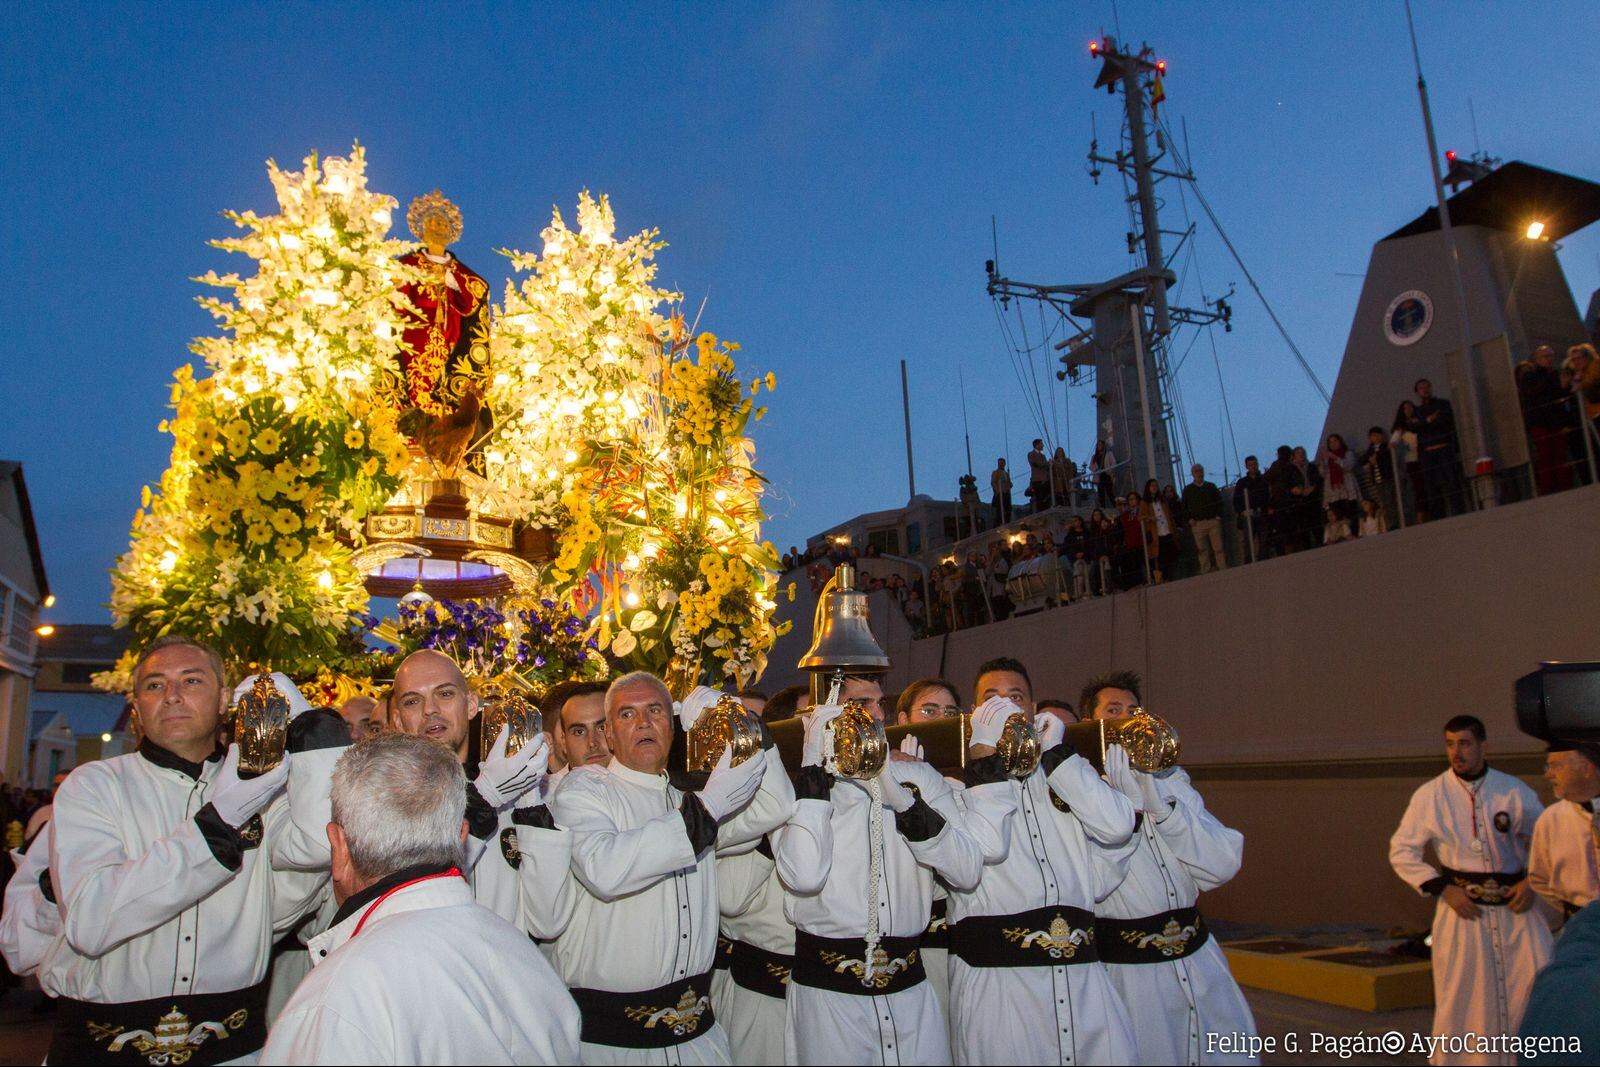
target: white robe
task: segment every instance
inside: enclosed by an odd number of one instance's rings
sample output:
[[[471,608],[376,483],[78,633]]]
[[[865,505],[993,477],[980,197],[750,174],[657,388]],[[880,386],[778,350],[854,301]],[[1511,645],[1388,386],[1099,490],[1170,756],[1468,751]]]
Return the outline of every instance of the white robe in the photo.
[[[576,770],[566,776],[551,805],[556,822],[571,832],[571,869],[580,887],[552,953],[563,980],[571,987],[615,992],[648,991],[710,971],[714,961],[720,916],[714,848],[695,853],[678,807],[684,795],[664,778],[631,770],[614,758],[607,767]],[[662,1049],[637,1049],[586,1042],[580,1046],[583,1064],[729,1064],[728,1038],[718,1023],[688,1041]],[[794,796],[780,761],[773,754],[755,799],[720,825],[716,845],[724,848],[753,840],[787,820]]]
[[[871,798],[861,783],[840,780],[832,786],[829,799],[800,800],[789,824],[774,834],[774,853],[786,893],[786,912],[797,928],[825,938],[865,938],[871,863],[870,819],[881,819],[882,833],[879,933],[885,937],[921,936],[929,920],[935,873],[951,886],[972,887],[982,872],[983,851],[970,833],[950,787],[932,766],[907,763],[923,800],[944,819],[944,827],[927,841],[909,841],[898,831],[894,813]],[[805,986],[790,979],[785,1041],[785,1062],[803,1064],[934,1064],[950,1062],[949,1038],[946,1022],[932,987],[925,981],[889,995],[864,996]]]
[[[479,904],[541,941],[546,943],[559,935],[570,913],[575,890],[570,877],[571,833],[558,824],[550,829],[515,822],[515,810],[509,805],[498,811],[496,827],[488,839],[468,838],[465,874]]]
[[[275,868],[327,865],[326,814],[321,817],[321,847],[292,815],[297,770],[321,767],[322,808],[325,812],[327,775],[339,748],[291,757],[290,795],[275,799],[264,812],[261,846],[243,850],[241,866],[233,871],[217,860],[194,819],[207,804],[220,762],[206,762],[198,781],[137,752],[79,766],[58,789],[50,828],[52,877],[63,929],[40,968],[40,984],[51,995],[98,1003],[121,1003],[161,996],[227,992],[252,986],[264,978],[275,933],[285,932],[318,900],[319,880],[275,874]]]
[[[310,942],[314,970],[300,985],[269,1034],[261,1064],[565,1064],[578,1056],[579,1013],[569,994],[537,948],[521,932],[476,902],[470,888],[455,875],[414,882],[362,907]]]
[[[1213,936],[1190,956],[1171,961],[1131,964],[1107,964],[1110,976],[1130,1011],[1137,1043],[1138,1061],[1143,1064],[1211,1064],[1259,1062],[1253,1055],[1206,1052],[1208,1034],[1256,1034],[1252,1011],[1232,975],[1223,952]],[[1243,835],[1225,826],[1209,813],[1182,769],[1157,779],[1158,788],[1173,806],[1159,821],[1146,814],[1134,836],[1135,846],[1123,882],[1096,908],[1098,915],[1118,919],[1137,919],[1195,905],[1200,891],[1223,885],[1237,873],[1243,858]]]
[[[1540,814],[1534,828],[1528,864],[1528,876],[1533,887],[1559,915],[1567,916],[1600,897],[1600,833],[1597,829],[1597,818],[1585,807],[1575,802],[1559,800]]]
[[[1087,760],[1075,754],[1064,759],[1047,778],[1042,767],[1024,781],[1007,780],[969,786],[964,801],[975,831],[982,829],[989,841],[982,880],[971,890],[951,893],[949,919],[953,925],[970,916],[1006,916],[1048,907],[1072,907],[1089,912],[1121,881],[1131,852],[1134,811],[1128,800],[1103,782]],[[1130,1064],[1135,1058],[1135,1040],[1129,1016],[1102,962],[1026,967],[975,967],[950,954],[950,977],[955,1061],[959,1064]],[[1071,811],[1063,813],[1050,799],[1053,792]]]
[[[1433,976],[1435,995],[1434,1035],[1516,1034],[1535,974],[1550,958],[1551,935],[1540,903],[1518,916],[1507,906],[1480,906],[1478,919],[1464,920],[1441,900],[1437,905],[1432,930]],[[1534,824],[1542,807],[1534,791],[1515,777],[1490,768],[1477,783],[1466,783],[1449,770],[1421,786],[1414,794],[1390,845],[1390,863],[1401,879],[1420,892],[1442,873],[1424,859],[1424,849],[1431,845],[1443,866],[1463,872],[1485,873],[1525,871]],[[1514,1062],[1509,1055],[1471,1054],[1455,1057],[1435,1052],[1430,1063],[1494,1064]],[[1479,849],[1474,851],[1474,807]]]
[[[794,929],[784,913],[784,895],[773,858],[751,849],[717,857],[717,876],[723,936],[787,957],[794,952]],[[738,985],[726,968],[715,971],[712,983],[712,998],[719,1021],[727,1033],[733,1062],[754,1065],[783,1064],[786,1001]]]
[[[34,974],[62,928],[57,906],[46,899],[40,887],[40,876],[49,870],[49,840],[47,832],[39,832],[25,853],[13,851],[14,872],[5,889],[3,914],[0,918],[0,951],[11,971],[19,977]]]

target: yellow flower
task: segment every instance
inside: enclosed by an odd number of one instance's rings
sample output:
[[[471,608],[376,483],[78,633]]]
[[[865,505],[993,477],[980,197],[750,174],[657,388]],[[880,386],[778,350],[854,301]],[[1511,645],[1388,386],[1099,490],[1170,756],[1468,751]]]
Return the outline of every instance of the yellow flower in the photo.
[[[271,524],[280,534],[287,535],[299,530],[301,526],[301,521],[294,511],[287,508],[277,508],[272,512]]]
[[[301,458],[299,466],[299,472],[302,477],[308,478],[318,473],[320,469],[320,462],[315,455],[307,454]]]
[[[770,391],[775,390],[776,386],[776,381],[775,374],[769,370],[764,380],[766,388]]]
[[[362,473],[369,477],[377,476],[381,465],[379,457],[373,456],[364,463],[361,468]]]
[[[250,544],[264,544],[272,540],[272,529],[264,523],[257,522],[249,525],[247,529],[247,539]]]
[[[344,434],[344,442],[347,447],[351,449],[359,449],[363,447],[365,442],[365,436],[359,429],[351,428]]]
[[[285,561],[291,561],[299,557],[304,550],[302,544],[297,540],[292,538],[281,541],[276,550],[279,556]]]
[[[268,427],[261,430],[255,437],[253,443],[258,451],[268,455],[276,454],[282,447],[281,435],[274,428]]]

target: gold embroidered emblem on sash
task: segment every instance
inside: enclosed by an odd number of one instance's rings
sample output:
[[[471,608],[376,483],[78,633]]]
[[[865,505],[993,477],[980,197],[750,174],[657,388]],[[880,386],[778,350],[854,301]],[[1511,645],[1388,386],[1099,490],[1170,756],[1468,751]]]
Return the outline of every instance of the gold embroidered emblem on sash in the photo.
[[[626,1009],[626,1017],[633,1021],[642,1023],[645,1028],[655,1028],[658,1024],[669,1028],[677,1036],[692,1034],[697,1030],[701,1017],[711,1005],[708,996],[698,996],[692,987],[687,987],[677,1003],[673,1008],[658,1008],[646,1006],[639,1006]]]
[[[107,1051],[114,1054],[129,1046],[145,1057],[147,1062],[155,1067],[180,1067],[191,1059],[198,1048],[209,1038],[227,1039],[230,1030],[237,1031],[243,1027],[248,1018],[248,1010],[241,1009],[230,1014],[221,1022],[208,1021],[192,1026],[187,1016],[176,1007],[160,1018],[154,1030],[126,1030],[116,1026],[91,1022],[87,1024],[90,1035],[96,1042],[109,1040]]]
[[[1024,948],[1041,948],[1054,959],[1070,959],[1075,956],[1078,950],[1093,943],[1094,933],[1093,928],[1073,928],[1064,917],[1058,915],[1052,919],[1048,930],[1029,930],[1019,927],[1004,929],[1003,934],[1007,940],[1017,943]]]

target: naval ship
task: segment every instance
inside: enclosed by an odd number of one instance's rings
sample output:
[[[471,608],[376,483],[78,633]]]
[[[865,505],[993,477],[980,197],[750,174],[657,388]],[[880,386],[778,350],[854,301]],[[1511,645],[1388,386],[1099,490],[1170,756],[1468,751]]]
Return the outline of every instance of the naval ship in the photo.
[[[1590,539],[1600,521],[1600,484],[1577,463],[1578,488],[1539,496],[1516,385],[1516,366],[1544,342],[1558,351],[1596,337],[1600,292],[1589,299],[1587,324],[1556,257],[1556,242],[1600,219],[1600,185],[1524,162],[1454,158],[1436,168],[1439,201],[1375,241],[1320,439],[1336,431],[1356,448],[1422,377],[1457,410],[1467,513],[1254,563],[1231,514],[1229,568],[1098,597],[1071,598],[1061,584],[1011,583],[1012,616],[920,638],[889,591],[870,595],[871,627],[894,665],[882,684],[890,695],[915,678],[940,675],[967,691],[981,662],[997,655],[1016,656],[1032,671],[1035,695],[1072,701],[1089,676],[1118,667],[1141,672],[1145,704],[1181,734],[1183,763],[1217,816],[1246,835],[1245,865],[1234,881],[1204,897],[1210,917],[1281,930],[1340,923],[1422,928],[1433,906],[1392,875],[1387,843],[1415,787],[1444,769],[1441,724],[1456,713],[1475,713],[1487,723],[1490,764],[1525,777],[1547,800],[1541,744],[1516,732],[1512,681],[1544,660],[1599,659],[1594,634],[1600,558]],[[1090,48],[1103,63],[1096,86],[1123,96],[1123,142],[1110,155],[1091,149],[1091,166],[1120,169],[1139,222],[1144,265],[1119,277],[1078,285],[1046,285],[1011,279],[988,263],[988,288],[995,300],[1042,300],[1076,329],[1063,343],[1063,372],[1093,389],[1101,424],[1126,454],[1118,488],[1189,481],[1174,439],[1167,356],[1176,329],[1226,324],[1232,309],[1223,297],[1194,309],[1169,305],[1176,279],[1163,248],[1156,183],[1194,179],[1157,112],[1165,64],[1106,37]],[[854,555],[864,580],[896,574],[915,585],[939,564],[1061,523],[1094,507],[1092,491],[1000,527],[972,534],[961,502],[916,496],[907,505],[845,519],[810,540]],[[780,616],[795,624],[774,650],[761,688],[768,691],[803,680],[795,665],[808,647],[815,596],[803,568],[784,576],[795,597],[779,596]]]

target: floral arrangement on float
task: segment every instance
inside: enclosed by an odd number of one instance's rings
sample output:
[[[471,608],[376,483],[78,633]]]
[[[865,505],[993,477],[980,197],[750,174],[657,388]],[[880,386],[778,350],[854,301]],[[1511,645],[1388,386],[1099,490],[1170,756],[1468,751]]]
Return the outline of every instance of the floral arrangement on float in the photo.
[[[505,251],[517,273],[491,318],[489,369],[480,391],[491,416],[457,475],[473,506],[550,532],[554,555],[503,598],[402,604],[397,620],[371,620],[360,557],[369,550],[364,519],[407,498],[426,458],[402,433],[380,387],[394,376],[403,332],[417,315],[399,288],[417,280],[400,258],[419,246],[388,237],[397,201],[368,189],[360,147],[347,159],[310,157],[299,173],[268,166],[280,209],[276,215],[229,214],[244,235],[214,243],[255,260],[253,276],[208,274],[199,280],[228,294],[201,300],[223,329],[193,344],[205,370],[179,370],[164,431],[174,436],[171,464],[134,519],[130,548],[113,571],[113,614],[139,645],[166,632],[194,633],[214,642],[235,668],[269,663],[338,696],[362,692],[414,648],[437,647],[472,665],[474,674],[537,690],[566,677],[597,677],[612,669],[651,669],[683,692],[697,682],[747,684],[760,675],[773,640],[775,550],[760,538],[762,487],[748,430],[774,377],[741,380],[733,358],[739,346],[685,324],[678,294],[655,288],[655,255],[664,245],[652,229],[618,241],[608,198],[580,194],[575,230],[555,210],[539,254]],[[127,662],[96,682],[125,692]]]

